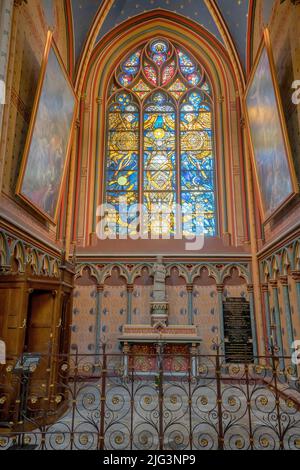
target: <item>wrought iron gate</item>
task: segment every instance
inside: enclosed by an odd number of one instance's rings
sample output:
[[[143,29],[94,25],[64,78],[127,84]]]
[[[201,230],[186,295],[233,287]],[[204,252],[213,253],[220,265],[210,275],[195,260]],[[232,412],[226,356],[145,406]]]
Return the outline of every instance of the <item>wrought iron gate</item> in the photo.
[[[0,389],[0,411],[1,415],[0,450],[5,450],[14,445],[22,446],[31,445],[38,449],[151,450],[269,449],[300,449],[300,384],[295,366],[289,364],[289,359],[274,356],[256,358],[254,364],[228,364],[221,355],[187,357],[189,366],[185,372],[176,362],[183,358],[172,357],[172,368],[164,369],[165,359],[164,355],[155,358],[156,367],[143,369],[143,360],[139,371],[128,367],[128,358],[120,354],[106,354],[105,350],[100,355],[75,355],[52,357],[43,356],[38,366],[32,366],[29,375],[15,373],[16,359],[11,358],[1,372]]]

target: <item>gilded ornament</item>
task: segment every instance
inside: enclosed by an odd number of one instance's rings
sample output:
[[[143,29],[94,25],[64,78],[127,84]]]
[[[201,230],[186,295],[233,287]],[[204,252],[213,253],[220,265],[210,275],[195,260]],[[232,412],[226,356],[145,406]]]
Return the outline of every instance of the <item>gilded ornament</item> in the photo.
[[[123,442],[124,441],[123,436],[119,435],[118,434],[115,438],[115,442],[117,445],[121,445]]]
[[[179,434],[177,434],[174,439],[174,442],[176,445],[180,445],[182,442],[182,436]]]
[[[228,400],[229,405],[232,407],[233,407],[235,406],[237,402],[235,398],[234,397],[230,397]]]
[[[204,406],[206,406],[208,403],[208,398],[206,396],[202,396],[200,402],[201,400],[201,404]]]
[[[241,439],[237,439],[239,440],[236,440],[235,445],[237,449],[242,449],[244,445],[244,443]]]
[[[144,399],[144,403],[147,405],[150,405],[152,402],[152,398],[150,396],[146,396]]]
[[[262,406],[267,406],[268,404],[268,398],[264,396],[263,395],[260,399],[260,402]]]
[[[269,445],[269,440],[265,437],[263,438],[262,438],[260,442],[261,442],[262,447],[267,448]]]
[[[55,439],[55,441],[57,445],[61,445],[64,441],[64,436],[62,435],[57,435]]]
[[[174,395],[170,397],[170,401],[174,406],[176,404],[178,400],[177,398],[178,397]]]
[[[293,401],[289,399],[286,401],[286,403],[287,407],[291,409],[295,408],[295,405]]]
[[[95,401],[95,397],[93,396],[89,396],[87,399],[87,403],[88,405],[92,405]]]
[[[89,435],[84,434],[80,436],[79,440],[80,444],[85,446],[86,445],[87,445],[89,441],[88,436]]]

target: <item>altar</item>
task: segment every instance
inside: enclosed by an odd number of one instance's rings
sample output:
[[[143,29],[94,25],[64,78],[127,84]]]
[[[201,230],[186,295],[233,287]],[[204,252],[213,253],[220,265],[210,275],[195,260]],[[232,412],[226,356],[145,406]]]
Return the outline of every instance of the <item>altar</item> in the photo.
[[[201,339],[198,335],[197,327],[193,325],[170,325],[168,320],[169,312],[169,306],[166,294],[166,287],[165,283],[166,275],[166,269],[159,257],[153,269],[154,284],[153,289],[153,300],[150,304],[149,325],[136,325],[132,324],[123,326],[121,337],[119,339],[122,345],[124,354],[124,374],[127,375],[131,372],[146,374],[156,374],[161,371],[171,374],[186,374],[190,371],[194,377],[197,373],[198,351],[201,343]]]

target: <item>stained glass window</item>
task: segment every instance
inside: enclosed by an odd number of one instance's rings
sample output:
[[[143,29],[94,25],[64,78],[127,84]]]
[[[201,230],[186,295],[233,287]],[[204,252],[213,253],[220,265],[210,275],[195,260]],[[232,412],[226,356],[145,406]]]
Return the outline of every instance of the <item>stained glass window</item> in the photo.
[[[120,65],[110,82],[107,115],[106,177],[105,194],[105,202],[116,208],[117,216],[111,214],[112,222],[117,218],[117,233],[123,234],[135,232],[131,225],[135,211],[129,213],[118,209],[120,196],[131,207],[142,203],[148,215],[145,229],[158,236],[173,235],[178,227],[178,206],[183,216],[180,220],[181,229],[186,237],[204,231],[205,236],[216,236],[215,169],[213,121],[213,95],[211,85],[203,68],[190,53],[180,46],[162,38],[158,38],[130,53]],[[164,216],[166,207],[168,215]]]

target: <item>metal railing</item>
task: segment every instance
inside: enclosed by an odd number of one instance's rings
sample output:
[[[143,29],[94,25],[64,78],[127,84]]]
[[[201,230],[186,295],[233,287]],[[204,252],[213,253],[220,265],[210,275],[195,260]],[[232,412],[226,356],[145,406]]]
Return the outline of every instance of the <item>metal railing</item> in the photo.
[[[86,355],[74,354],[58,356],[40,355],[38,366],[33,361],[25,366],[23,358],[16,369],[17,358],[8,358],[7,365],[2,367],[0,374],[0,450],[5,450],[13,446],[21,447],[28,446],[41,450],[57,449],[64,450],[84,449],[89,450],[203,450],[300,449],[300,384],[297,367],[290,363],[290,358],[279,358],[273,351],[270,356],[254,358],[253,364],[235,364],[216,351],[216,355],[167,355],[162,353],[142,355],[107,354],[104,346],[100,355]]]

